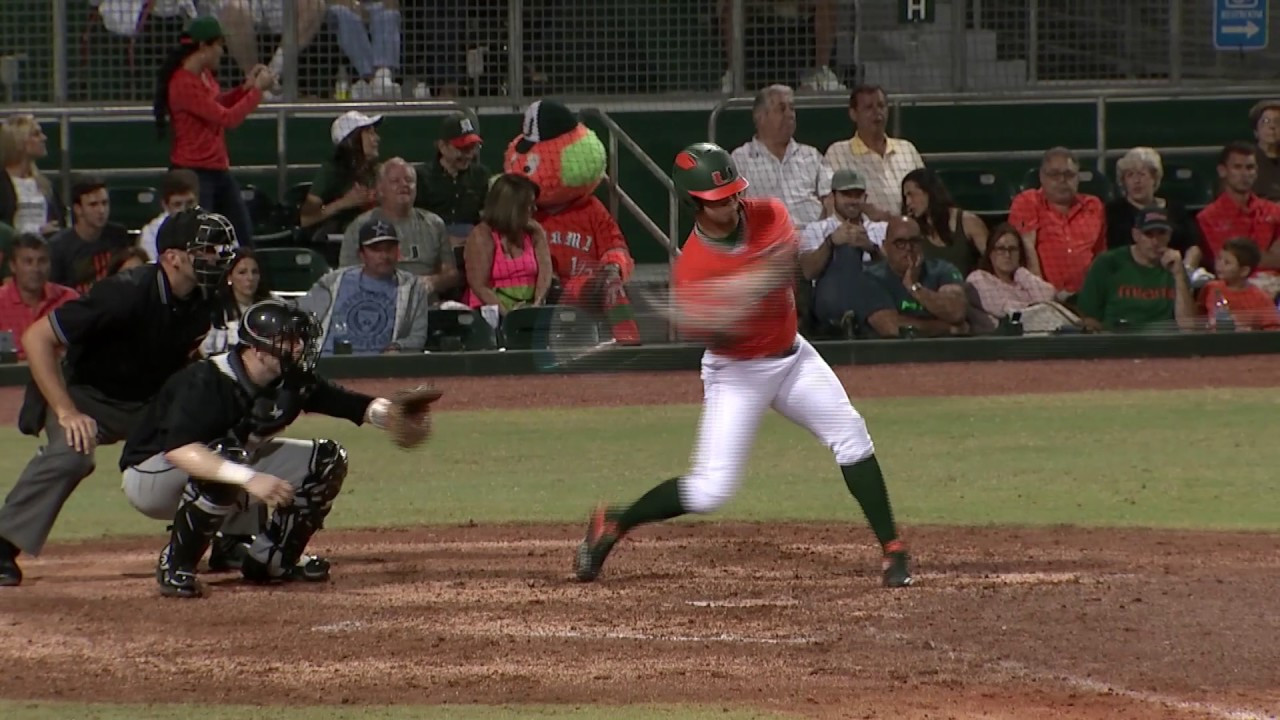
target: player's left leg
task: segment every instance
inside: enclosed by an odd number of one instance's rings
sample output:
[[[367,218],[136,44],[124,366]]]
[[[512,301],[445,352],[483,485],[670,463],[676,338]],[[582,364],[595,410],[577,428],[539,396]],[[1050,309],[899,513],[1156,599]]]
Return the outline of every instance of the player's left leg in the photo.
[[[311,538],[321,527],[340,491],[348,471],[348,456],[344,448],[334,441],[322,439],[314,440],[275,439],[262,446],[253,457],[253,467],[257,471],[277,476],[291,483],[295,489],[294,501],[288,506],[275,508],[263,532],[258,533],[240,569],[246,579],[257,582],[297,580],[323,581],[329,578],[329,562],[322,558],[303,555]]]
[[[884,553],[883,579],[886,586],[899,587],[912,584],[905,547],[899,537],[881,468],[875,455],[875,449],[864,420],[852,405],[834,372],[809,343],[800,339],[801,345],[796,361],[774,400],[773,407],[784,416],[809,430],[833,452],[850,492],[860,505]]]

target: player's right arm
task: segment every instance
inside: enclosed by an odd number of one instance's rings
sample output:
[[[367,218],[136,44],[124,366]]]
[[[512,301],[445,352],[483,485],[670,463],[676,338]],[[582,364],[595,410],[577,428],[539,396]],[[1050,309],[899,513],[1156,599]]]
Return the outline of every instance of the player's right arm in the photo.
[[[97,427],[96,422],[92,417],[80,412],[69,395],[59,364],[59,356],[63,347],[50,322],[35,322],[24,332],[21,342],[26,352],[30,373],[45,400],[49,410],[63,429],[68,445],[78,452],[87,454],[92,451],[96,443]]]

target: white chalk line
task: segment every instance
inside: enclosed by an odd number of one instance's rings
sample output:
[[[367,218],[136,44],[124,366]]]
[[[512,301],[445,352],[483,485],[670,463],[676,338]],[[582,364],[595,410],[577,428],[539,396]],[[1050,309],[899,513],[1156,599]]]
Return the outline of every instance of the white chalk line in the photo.
[[[725,633],[702,635],[667,634],[620,630],[531,629],[511,628],[501,628],[489,631],[453,633],[468,636],[495,636],[529,638],[578,639],[587,640],[631,640],[649,642],[716,643],[781,645],[803,645],[821,642],[821,638],[806,636],[764,637]],[[350,620],[328,624],[313,626],[310,631],[330,634],[371,630],[384,626],[389,627],[391,623]],[[396,623],[397,627],[404,628],[404,623]]]
[[[1210,716],[1218,720],[1280,720],[1277,716],[1262,710],[1240,708],[1209,702],[1188,700],[1165,694],[1132,690],[1117,684],[1104,682],[1066,672],[1058,672],[1013,661],[992,661],[977,653],[954,649],[942,643],[930,640],[931,648],[955,657],[966,658],[1001,670],[1014,677],[1020,677],[1043,682],[1055,682],[1074,689],[1086,691],[1101,695],[1115,695],[1147,704]],[[904,633],[881,630],[865,625],[863,630],[872,635],[897,641],[920,641],[920,637]]]
[[[686,605],[703,608],[742,608],[765,607],[788,607],[800,605],[798,601],[790,599],[743,599],[741,600],[690,600],[683,602]]]

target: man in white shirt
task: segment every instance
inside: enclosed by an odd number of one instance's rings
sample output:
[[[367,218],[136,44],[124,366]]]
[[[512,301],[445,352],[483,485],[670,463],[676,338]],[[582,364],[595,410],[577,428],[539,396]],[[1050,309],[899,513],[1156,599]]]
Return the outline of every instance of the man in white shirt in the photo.
[[[810,224],[802,231],[799,243],[799,265],[806,279],[815,283],[813,295],[813,315],[823,325],[839,325],[846,314],[853,310],[854,289],[864,264],[881,258],[880,248],[886,235],[887,223],[870,219],[865,212],[867,197],[867,183],[855,170],[845,168],[836,171],[831,182],[834,215]]]
[[[774,197],[783,200],[798,230],[825,215],[824,203],[830,192],[831,170],[815,147],[797,142],[794,138],[796,119],[793,90],[785,85],[770,85],[756,94],[752,113],[756,132],[753,138],[733,151],[731,155],[740,174],[747,178],[750,184],[746,194],[750,197]]]
[[[826,161],[832,169],[850,168],[855,170],[866,180],[868,206],[865,212],[876,221],[903,215],[901,182],[909,172],[925,166],[922,158],[911,141],[887,136],[886,129],[888,117],[887,97],[881,87],[873,85],[863,85],[855,88],[850,97],[849,115],[855,126],[855,134],[851,139],[832,143],[825,154]]]
[[[169,170],[162,178],[160,188],[162,212],[150,221],[142,228],[139,240],[139,246],[147,255],[153,263],[157,256],[156,246],[157,234],[165,219],[180,212],[194,207],[198,204],[199,188],[199,180],[195,173],[188,169]]]

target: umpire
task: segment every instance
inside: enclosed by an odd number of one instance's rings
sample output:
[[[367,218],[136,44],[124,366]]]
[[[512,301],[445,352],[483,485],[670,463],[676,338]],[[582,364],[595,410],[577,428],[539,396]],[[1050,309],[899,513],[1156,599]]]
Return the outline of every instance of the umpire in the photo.
[[[20,585],[23,576],[16,560],[19,550],[38,556],[66,499],[95,468],[94,447],[124,440],[137,422],[143,409],[168,378],[188,363],[210,326],[211,310],[206,298],[223,273],[235,246],[235,232],[223,216],[194,209],[167,218],[157,234],[157,261],[115,275],[95,285],[88,294],[51,312],[47,322],[35,322],[22,337],[35,387],[30,387],[18,420],[21,432],[36,436],[44,429],[48,442],[27,465],[0,508],[0,586]],[[67,355],[60,369],[59,356],[64,347]]]

